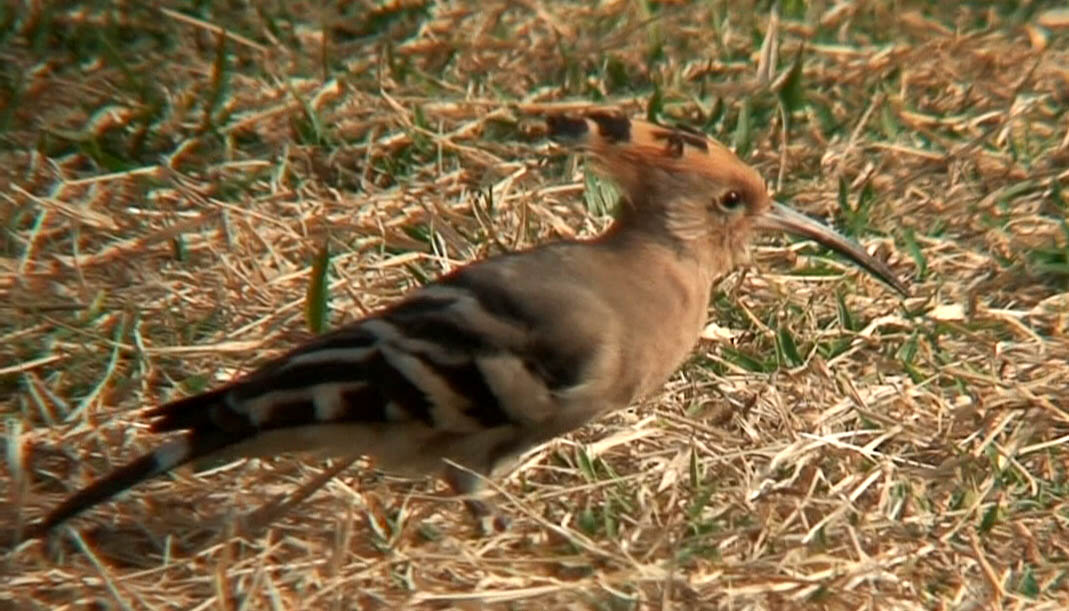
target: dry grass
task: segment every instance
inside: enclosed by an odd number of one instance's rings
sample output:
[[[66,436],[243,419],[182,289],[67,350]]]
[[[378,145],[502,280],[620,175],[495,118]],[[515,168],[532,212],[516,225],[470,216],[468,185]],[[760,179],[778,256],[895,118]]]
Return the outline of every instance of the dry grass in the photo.
[[[1063,2],[957,4],[785,2],[776,21],[767,2],[573,4],[532,0],[509,4],[392,2],[372,12],[358,2],[323,10],[318,3],[208,3],[197,13],[152,10],[151,3],[26,3],[37,9],[0,8],[0,360],[4,438],[0,607],[5,608],[692,608],[1064,608],[1069,600],[1069,36]],[[722,281],[709,312],[719,327],[657,397],[548,445],[502,486],[514,526],[499,537],[481,537],[461,509],[430,482],[408,484],[353,467],[265,527],[257,509],[287,497],[331,466],[287,457],[157,480],[78,519],[51,544],[11,542],[13,532],[79,485],[156,443],[138,421],[136,409],[195,391],[262,361],[307,334],[303,305],[315,253],[329,243],[331,325],[350,320],[459,263],[557,237],[592,234],[607,223],[603,202],[584,193],[582,166],[544,146],[534,116],[548,109],[606,106],[690,123],[739,148],[796,206],[846,228],[912,280],[913,297],[901,303],[889,290],[808,244],[766,237],[754,248],[754,266]]]

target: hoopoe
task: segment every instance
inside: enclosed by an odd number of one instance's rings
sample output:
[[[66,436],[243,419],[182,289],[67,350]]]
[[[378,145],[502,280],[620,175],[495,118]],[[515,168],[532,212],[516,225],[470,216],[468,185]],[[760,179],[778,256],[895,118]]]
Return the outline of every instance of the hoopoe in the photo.
[[[373,458],[380,469],[414,476],[441,475],[480,520],[497,514],[476,495],[484,477],[493,477],[524,451],[647,396],[663,384],[694,347],[703,328],[713,282],[736,266],[755,230],[781,230],[811,238],[846,255],[904,295],[907,290],[891,270],[856,243],[771,199],[759,174],[724,146],[701,134],[604,114],[580,117],[556,116],[547,119],[550,138],[586,153],[621,192],[616,219],[608,230],[592,240],[561,241],[468,264],[409,294],[398,303],[320,337],[219,388],[147,410],[154,433],[184,433],[74,494],[37,524],[41,533],[145,480],[205,457],[239,458],[302,451]]]

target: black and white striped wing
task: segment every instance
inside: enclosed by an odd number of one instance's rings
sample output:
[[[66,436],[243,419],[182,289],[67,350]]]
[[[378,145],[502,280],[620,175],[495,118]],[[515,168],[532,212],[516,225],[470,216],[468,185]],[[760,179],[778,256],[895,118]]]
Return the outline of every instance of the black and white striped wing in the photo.
[[[314,451],[337,455],[371,455],[386,469],[416,474],[436,473],[445,457],[487,472],[496,456],[515,450],[539,419],[552,417],[556,391],[571,382],[581,367],[571,354],[556,354],[539,339],[538,324],[511,295],[469,273],[454,275],[423,289],[377,315],[325,335],[224,387],[147,410],[154,432],[186,432],[70,497],[44,520],[43,527],[48,528],[140,482],[188,462],[206,457],[262,456],[295,451]]]

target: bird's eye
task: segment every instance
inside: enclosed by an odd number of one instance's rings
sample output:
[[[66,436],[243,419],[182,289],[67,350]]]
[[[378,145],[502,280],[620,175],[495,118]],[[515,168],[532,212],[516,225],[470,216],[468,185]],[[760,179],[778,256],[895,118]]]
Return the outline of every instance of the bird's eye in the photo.
[[[723,194],[720,198],[718,203],[721,209],[725,211],[734,211],[740,208],[744,204],[744,200],[741,194],[735,190],[730,190]]]

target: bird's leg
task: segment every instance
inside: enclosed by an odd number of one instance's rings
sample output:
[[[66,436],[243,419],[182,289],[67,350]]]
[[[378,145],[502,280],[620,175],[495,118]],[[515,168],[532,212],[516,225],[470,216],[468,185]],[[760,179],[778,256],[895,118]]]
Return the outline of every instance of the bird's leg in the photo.
[[[443,478],[457,495],[464,497],[463,502],[468,511],[478,523],[482,531],[487,534],[504,531],[508,529],[510,521],[493,503],[485,499],[474,498],[483,488],[481,479],[476,473],[448,462],[443,473]]]

